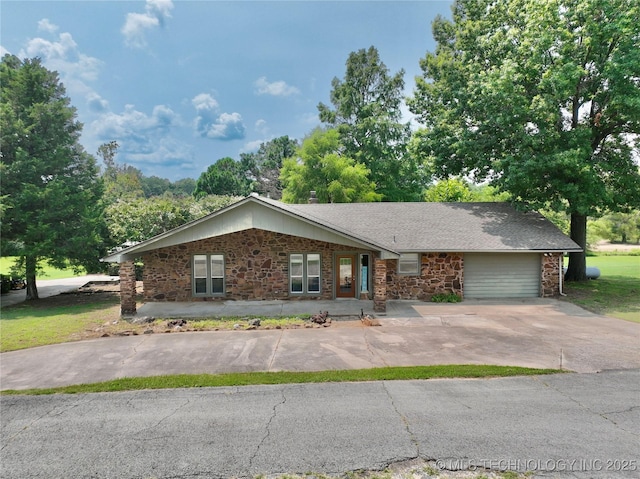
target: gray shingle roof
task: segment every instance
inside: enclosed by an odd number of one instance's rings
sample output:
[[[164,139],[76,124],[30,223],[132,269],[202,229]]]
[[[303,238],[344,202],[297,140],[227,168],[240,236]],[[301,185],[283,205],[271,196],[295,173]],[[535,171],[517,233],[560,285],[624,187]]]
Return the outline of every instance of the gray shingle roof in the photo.
[[[351,234],[369,242],[381,245],[390,250],[401,252],[436,252],[440,251],[461,252],[558,251],[581,251],[580,247],[538,212],[520,212],[507,203],[362,203],[340,204],[287,204],[263,198],[259,199],[296,215]]]
[[[115,252],[105,257],[104,261],[118,262],[139,252],[151,249],[161,240],[168,244],[178,244],[180,234],[223,216],[237,206],[251,202],[280,211],[291,216],[320,226],[368,246],[395,254],[406,252],[520,252],[532,251],[547,252],[581,251],[581,248],[552,223],[536,212],[520,212],[507,203],[364,203],[338,204],[287,204],[255,195],[251,195],[232,205],[120,251]]]

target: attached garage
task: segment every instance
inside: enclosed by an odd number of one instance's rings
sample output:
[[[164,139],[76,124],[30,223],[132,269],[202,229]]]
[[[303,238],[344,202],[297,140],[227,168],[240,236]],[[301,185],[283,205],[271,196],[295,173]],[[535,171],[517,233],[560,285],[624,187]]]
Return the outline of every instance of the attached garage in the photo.
[[[541,274],[541,256],[537,253],[514,253],[502,254],[466,253],[464,257],[463,294],[465,299],[506,298],[528,298],[540,296]]]

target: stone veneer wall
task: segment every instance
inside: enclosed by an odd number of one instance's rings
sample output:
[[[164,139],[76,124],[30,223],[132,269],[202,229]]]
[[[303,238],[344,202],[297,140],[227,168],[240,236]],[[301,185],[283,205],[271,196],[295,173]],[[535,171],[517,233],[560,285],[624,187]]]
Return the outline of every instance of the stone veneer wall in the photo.
[[[387,278],[387,267],[388,261],[378,258],[374,258],[373,263],[373,284],[374,292],[373,296],[374,304],[374,311],[379,312],[386,312],[387,286],[386,280]]]
[[[429,301],[434,294],[454,293],[462,297],[463,269],[463,255],[459,253],[422,253],[421,257],[420,276],[397,274],[397,260],[387,260],[387,299],[393,299],[420,300]]]
[[[143,256],[144,268],[143,276],[145,301],[180,301],[274,299],[333,299],[333,261],[335,252],[349,250],[346,246],[254,229],[182,244],[155,250]],[[194,297],[192,293],[192,255],[197,254],[214,254],[222,252],[225,256],[225,295],[220,297]],[[311,252],[322,254],[321,295],[294,295],[289,293],[289,253],[304,253]]]
[[[137,310],[136,297],[136,285],[135,264],[131,260],[120,264],[119,270],[121,305],[121,315],[125,316],[135,314]]]
[[[546,253],[542,255],[541,268],[541,283],[542,297],[552,297],[559,296],[560,292],[560,282],[564,283],[564,275],[560,273],[562,253]]]

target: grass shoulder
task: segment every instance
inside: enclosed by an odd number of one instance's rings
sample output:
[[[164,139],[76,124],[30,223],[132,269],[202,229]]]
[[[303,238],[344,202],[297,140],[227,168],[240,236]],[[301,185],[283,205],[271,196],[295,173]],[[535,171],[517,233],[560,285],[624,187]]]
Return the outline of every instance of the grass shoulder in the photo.
[[[169,375],[138,378],[122,378],[104,382],[46,389],[12,390],[0,391],[1,395],[30,395],[71,394],[181,388],[224,387],[262,385],[338,382],[388,381],[399,380],[417,380],[461,378],[496,378],[501,377],[543,375],[560,373],[565,371],[554,369],[540,369],[509,366],[481,365],[437,365],[433,366],[392,367],[352,370],[333,370],[309,372],[256,372],[219,374]]]

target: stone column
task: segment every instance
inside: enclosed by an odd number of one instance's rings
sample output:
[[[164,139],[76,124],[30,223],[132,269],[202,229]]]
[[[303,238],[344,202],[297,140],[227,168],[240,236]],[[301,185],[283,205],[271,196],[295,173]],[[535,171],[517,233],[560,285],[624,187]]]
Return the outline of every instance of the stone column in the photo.
[[[541,297],[558,297],[563,287],[564,280],[561,267],[562,266],[563,253],[546,253],[542,255],[541,270]]]
[[[385,312],[386,310],[387,289],[386,278],[386,261],[383,259],[375,258],[374,261],[374,312]]]
[[[133,261],[121,262],[119,268],[121,307],[121,315],[133,315],[137,312],[136,301],[136,284],[135,265]]]

